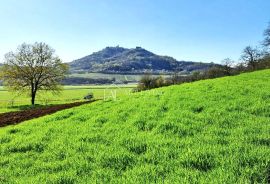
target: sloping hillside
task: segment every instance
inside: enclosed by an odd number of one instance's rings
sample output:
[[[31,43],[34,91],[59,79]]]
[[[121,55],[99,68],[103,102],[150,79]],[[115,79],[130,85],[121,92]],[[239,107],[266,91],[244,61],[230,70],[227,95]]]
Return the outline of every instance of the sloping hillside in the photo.
[[[100,51],[76,60],[70,63],[70,68],[71,72],[91,72],[114,73],[143,73],[150,72],[159,73],[180,71],[184,71],[188,72],[196,70],[204,70],[214,65],[212,64],[191,62],[189,61],[178,61],[171,57],[165,56],[160,56],[146,50],[140,47],[137,47],[133,49],[128,49],[120,47],[107,47]]]
[[[0,129],[0,182],[20,182],[24,183],[39,182],[73,183],[77,182],[90,183],[147,183],[152,182],[165,183],[269,183],[270,171],[270,70],[265,70],[233,77],[229,77],[174,86],[133,94],[129,97],[107,102],[99,102],[67,110],[48,116],[13,126]]]

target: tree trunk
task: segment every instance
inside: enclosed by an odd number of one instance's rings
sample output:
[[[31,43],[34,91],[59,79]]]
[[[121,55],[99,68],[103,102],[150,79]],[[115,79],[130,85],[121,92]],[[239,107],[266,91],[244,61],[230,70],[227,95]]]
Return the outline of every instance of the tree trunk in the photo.
[[[32,94],[31,99],[31,103],[33,107],[35,104],[35,96]]]
[[[36,92],[34,91],[32,91],[31,98],[31,102],[32,106],[35,106],[35,102]]]

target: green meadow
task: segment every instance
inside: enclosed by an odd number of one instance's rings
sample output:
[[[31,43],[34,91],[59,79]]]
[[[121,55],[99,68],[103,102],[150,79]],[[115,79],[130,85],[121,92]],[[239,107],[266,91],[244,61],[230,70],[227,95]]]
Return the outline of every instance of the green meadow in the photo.
[[[82,101],[84,97],[90,92],[94,94],[95,99],[108,99],[117,97],[125,95],[128,95],[135,86],[135,85],[99,85],[95,86],[64,86],[62,92],[58,94],[46,93],[39,90],[36,101],[38,105],[48,105],[59,104],[70,103],[78,101]],[[30,97],[25,94],[20,94],[8,92],[8,91],[0,85],[0,113],[21,110],[30,107]]]
[[[5,127],[0,129],[0,183],[158,183],[223,183],[269,183],[270,173],[270,70],[242,74],[238,76],[207,80],[161,88],[122,96],[115,100],[101,101],[58,112],[54,114],[22,123],[18,125]]]

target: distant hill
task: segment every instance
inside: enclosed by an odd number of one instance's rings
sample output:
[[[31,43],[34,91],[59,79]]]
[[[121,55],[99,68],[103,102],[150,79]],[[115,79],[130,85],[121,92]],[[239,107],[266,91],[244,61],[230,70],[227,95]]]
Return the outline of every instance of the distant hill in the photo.
[[[210,63],[203,63],[188,61],[178,61],[172,57],[164,56],[160,56],[155,54],[140,47],[132,49],[123,48],[118,46],[116,47],[107,47],[104,49],[79,59],[73,61],[69,63],[71,72],[90,72],[113,73],[145,73],[149,72],[154,73],[162,73],[180,71],[184,71],[189,72],[197,70],[204,70],[214,65]]]

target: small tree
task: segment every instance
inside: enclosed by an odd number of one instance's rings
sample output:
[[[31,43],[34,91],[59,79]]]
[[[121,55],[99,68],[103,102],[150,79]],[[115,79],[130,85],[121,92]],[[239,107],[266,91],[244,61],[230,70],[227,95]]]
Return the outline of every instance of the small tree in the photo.
[[[240,62],[236,64],[235,69],[237,73],[241,73],[246,71],[246,64],[244,63]]]
[[[178,72],[174,72],[172,76],[171,75],[171,80],[173,84],[177,84],[179,76]]]
[[[253,70],[255,70],[257,66],[257,63],[261,57],[261,55],[260,51],[256,48],[252,48],[251,46],[247,46],[243,51],[241,58],[246,64],[248,68],[249,68]]]
[[[192,71],[191,80],[194,81],[200,80],[201,76],[201,73],[198,71],[194,71],[193,73]]]
[[[149,74],[145,74],[140,80],[138,86],[139,90],[147,90],[152,88],[153,84],[153,77]]]
[[[232,73],[233,67],[235,62],[231,59],[229,58],[225,58],[227,59],[222,60],[222,62],[221,62],[224,68],[225,75],[231,75]]]
[[[44,43],[37,43],[32,44],[28,44],[24,43],[18,47],[15,52],[10,52],[5,55],[5,61],[4,65],[0,68],[0,77],[3,81],[5,86],[7,86],[9,90],[13,91],[22,92],[28,92],[31,97],[31,104],[34,105],[37,92],[41,90],[57,92],[61,89],[60,84],[65,75],[68,71],[68,68],[66,64],[63,64],[59,57],[55,56],[55,51],[48,45]]]

